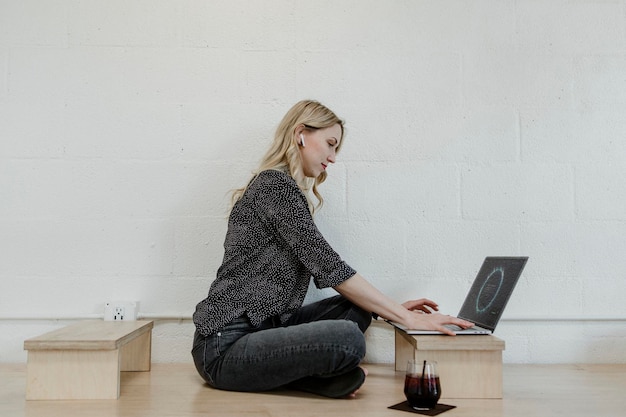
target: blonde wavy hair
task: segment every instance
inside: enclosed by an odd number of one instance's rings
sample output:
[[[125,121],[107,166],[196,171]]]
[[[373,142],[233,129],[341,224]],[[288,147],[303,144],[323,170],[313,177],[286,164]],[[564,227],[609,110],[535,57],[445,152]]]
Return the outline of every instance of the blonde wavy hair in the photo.
[[[311,100],[304,100],[297,103],[287,112],[278,126],[272,143],[247,186],[233,191],[232,200],[233,205],[241,198],[249,185],[260,172],[271,169],[286,172],[294,179],[306,197],[309,205],[309,210],[313,213],[323,205],[323,199],[317,188],[327,179],[327,172],[323,172],[316,178],[309,178],[304,175],[296,131],[302,125],[304,130],[312,131],[329,127],[338,124],[341,128],[341,137],[337,149],[338,153],[343,143],[344,130],[344,121],[339,118],[329,109],[317,101]],[[309,191],[317,198],[317,204],[312,203]]]

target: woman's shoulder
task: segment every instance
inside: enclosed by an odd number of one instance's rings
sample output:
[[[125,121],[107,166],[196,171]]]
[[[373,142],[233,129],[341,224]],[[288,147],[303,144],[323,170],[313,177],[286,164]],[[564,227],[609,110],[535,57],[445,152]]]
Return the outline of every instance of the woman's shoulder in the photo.
[[[293,178],[287,173],[281,170],[275,169],[268,169],[258,173],[253,181],[253,185],[255,183],[259,186],[269,186],[282,185],[297,186],[297,185]]]
[[[255,199],[268,200],[276,200],[277,202],[296,201],[302,202],[306,205],[306,198],[294,179],[286,172],[275,169],[268,169],[258,173],[248,188],[248,190]]]

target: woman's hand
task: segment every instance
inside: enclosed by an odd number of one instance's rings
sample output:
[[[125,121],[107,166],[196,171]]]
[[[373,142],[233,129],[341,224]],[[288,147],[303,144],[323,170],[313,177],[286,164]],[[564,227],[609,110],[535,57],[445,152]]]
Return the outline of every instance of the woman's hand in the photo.
[[[382,293],[357,273],[334,288],[346,298],[367,311],[374,312],[385,319],[405,325],[408,329],[436,330],[444,334],[455,335],[450,329],[442,327],[446,324],[453,324],[463,328],[472,327],[473,323],[453,317],[436,313],[438,307],[436,303],[427,299],[411,300],[400,305]]]
[[[403,303],[402,302],[402,306],[411,311],[420,311],[424,313],[429,314],[434,311],[438,311],[438,305],[434,301],[424,298],[417,300],[410,300]]]
[[[413,313],[405,325],[410,329],[433,330],[449,335],[453,336],[456,334],[450,329],[444,326],[446,325],[455,325],[465,329],[473,326],[474,323],[448,315],[444,315],[437,313],[427,314],[420,311]]]

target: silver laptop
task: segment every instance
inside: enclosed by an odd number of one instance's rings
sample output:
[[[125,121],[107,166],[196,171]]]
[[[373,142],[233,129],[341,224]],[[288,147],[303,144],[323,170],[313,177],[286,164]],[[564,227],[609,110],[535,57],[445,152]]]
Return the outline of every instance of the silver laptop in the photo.
[[[457,317],[475,323],[474,327],[463,329],[457,326],[451,325],[446,326],[459,335],[481,335],[493,333],[500,319],[505,307],[526,264],[528,257],[486,257],[465,300]],[[389,322],[394,326],[412,335],[425,335],[429,334],[438,335],[443,333],[437,331],[408,329],[397,323]]]

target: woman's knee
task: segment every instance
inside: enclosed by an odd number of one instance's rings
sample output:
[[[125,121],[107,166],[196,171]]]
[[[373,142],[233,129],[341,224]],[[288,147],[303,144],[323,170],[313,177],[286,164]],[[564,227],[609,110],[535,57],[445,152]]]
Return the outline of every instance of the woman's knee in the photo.
[[[335,339],[335,343],[340,346],[348,353],[352,355],[360,361],[365,356],[366,350],[365,336],[357,323],[349,320],[336,320],[328,322],[332,335],[330,337]]]
[[[352,321],[357,324],[360,330],[364,333],[367,329],[371,323],[372,319],[372,314],[369,312],[359,307],[344,297],[340,295],[330,298],[330,300],[342,307],[340,307],[344,312],[342,316],[336,318],[341,318]]]
[[[358,326],[361,332],[363,333],[367,330],[371,323],[372,319],[372,315],[371,313],[356,306],[355,305],[350,314],[347,318],[355,322]]]

